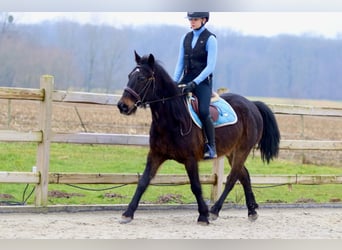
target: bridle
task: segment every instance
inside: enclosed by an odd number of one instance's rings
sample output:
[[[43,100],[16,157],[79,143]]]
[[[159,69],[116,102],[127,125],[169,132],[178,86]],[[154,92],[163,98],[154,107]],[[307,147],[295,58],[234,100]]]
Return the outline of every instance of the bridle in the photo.
[[[134,90],[131,88],[127,86],[124,90],[125,91],[132,95],[136,100],[135,104],[134,102],[134,107],[145,107],[145,106],[153,103],[162,102],[164,103],[165,101],[173,99],[184,95],[184,93],[177,94],[173,96],[167,97],[165,97],[149,101],[145,101],[146,96],[148,92],[147,90],[153,85],[154,88],[155,84],[155,81],[154,72],[152,71],[151,77],[148,78],[145,83],[143,88],[138,93]],[[138,65],[132,72],[136,71],[136,70],[140,71],[140,67]]]

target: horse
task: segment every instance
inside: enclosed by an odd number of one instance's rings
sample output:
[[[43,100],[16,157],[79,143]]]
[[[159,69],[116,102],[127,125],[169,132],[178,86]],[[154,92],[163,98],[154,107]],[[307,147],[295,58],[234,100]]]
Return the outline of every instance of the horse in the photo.
[[[273,113],[267,105],[260,101],[250,101],[241,95],[230,93],[221,94],[220,97],[227,101],[233,108],[237,114],[238,120],[235,124],[216,128],[215,137],[218,157],[227,156],[231,169],[222,193],[219,198],[210,209],[202,197],[202,190],[199,175],[198,161],[203,160],[205,141],[201,128],[194,125],[185,103],[187,96],[181,90],[153,54],[141,56],[134,50],[136,65],[128,75],[128,82],[117,105],[121,114],[132,115],[140,108],[150,107],[152,119],[149,135],[149,150],[146,165],[142,175],[138,182],[135,192],[127,208],[123,213],[119,223],[128,223],[132,221],[140,200],[160,166],[167,160],[174,160],[184,165],[190,182],[191,190],[197,201],[199,215],[197,220],[198,224],[208,225],[209,221],[217,219],[225,200],[237,181],[242,184],[244,191],[249,220],[254,221],[259,217],[256,211],[258,205],[252,190],[250,176],[245,164],[246,159],[251,151],[256,146],[260,151],[261,159],[268,164],[274,158],[278,156],[280,138],[280,134],[277,122]]]

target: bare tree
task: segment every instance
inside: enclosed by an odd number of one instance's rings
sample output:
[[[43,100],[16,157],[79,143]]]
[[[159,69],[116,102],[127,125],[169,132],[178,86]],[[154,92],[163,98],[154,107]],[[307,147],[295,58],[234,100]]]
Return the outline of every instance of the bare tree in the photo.
[[[14,22],[14,17],[12,15],[7,12],[0,12],[0,17],[1,27],[0,36],[2,36],[10,31],[13,26]]]
[[[112,29],[107,33],[107,37],[102,39],[102,44],[99,48],[100,52],[99,61],[102,63],[99,63],[99,68],[100,72],[99,76],[102,77],[97,79],[104,84],[100,85],[107,92],[113,91],[115,88],[115,82],[118,82],[117,75],[120,71],[120,66],[123,60],[123,51],[127,50],[128,42],[127,42],[129,38],[124,35],[121,31],[116,29]],[[106,34],[105,32],[101,34]]]

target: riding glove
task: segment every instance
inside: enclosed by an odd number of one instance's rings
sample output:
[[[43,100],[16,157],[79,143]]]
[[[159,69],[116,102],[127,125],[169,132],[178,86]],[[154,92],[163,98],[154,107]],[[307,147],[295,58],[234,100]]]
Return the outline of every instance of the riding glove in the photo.
[[[190,81],[192,82],[187,83],[183,90],[185,93],[193,92],[196,86],[196,83],[194,81]]]

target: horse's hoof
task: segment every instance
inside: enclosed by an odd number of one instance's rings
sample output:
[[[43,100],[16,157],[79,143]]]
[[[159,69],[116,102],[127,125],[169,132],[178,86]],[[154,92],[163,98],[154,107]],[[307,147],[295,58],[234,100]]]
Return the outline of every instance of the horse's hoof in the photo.
[[[123,215],[119,221],[120,224],[125,224],[130,223],[133,219],[134,218],[124,216]]]
[[[203,226],[208,226],[209,225],[209,221],[198,221],[197,224]]]
[[[248,220],[252,222],[256,221],[258,217],[258,215],[259,214],[256,213],[248,215]]]
[[[214,221],[218,219],[219,216],[217,214],[211,213],[209,215],[209,219],[210,221]]]
[[[201,216],[203,215],[199,216],[199,217],[197,221],[198,225],[205,225],[203,226],[209,225],[209,223],[208,216]]]

